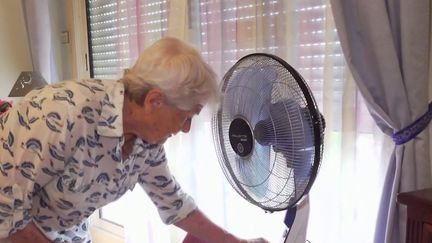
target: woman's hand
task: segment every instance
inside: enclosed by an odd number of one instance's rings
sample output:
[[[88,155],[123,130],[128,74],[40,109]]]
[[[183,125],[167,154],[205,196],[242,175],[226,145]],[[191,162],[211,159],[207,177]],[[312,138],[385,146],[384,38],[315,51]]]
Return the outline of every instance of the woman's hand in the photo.
[[[270,243],[270,242],[262,238],[251,239],[245,240],[247,239],[242,239],[238,238],[231,234],[227,234],[227,236],[224,242],[225,243]],[[188,233],[183,241],[183,243],[208,243],[205,241],[201,240],[198,238],[189,233]]]
[[[249,240],[239,238],[215,224],[209,219],[198,209],[197,209],[187,216],[189,217],[183,219],[180,221],[175,223],[176,226],[184,230],[188,233],[183,243],[268,243],[270,242],[262,238],[251,239]]]
[[[225,243],[271,243],[263,238],[249,239],[238,239],[239,238],[233,237],[237,239],[232,239],[234,240],[232,241],[228,241]]]

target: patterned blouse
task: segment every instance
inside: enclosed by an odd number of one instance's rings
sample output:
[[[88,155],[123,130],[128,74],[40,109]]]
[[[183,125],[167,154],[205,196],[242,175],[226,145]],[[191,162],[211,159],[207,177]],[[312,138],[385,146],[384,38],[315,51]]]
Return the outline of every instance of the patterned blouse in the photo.
[[[171,224],[183,219],[196,208],[193,199],[183,192],[169,170],[162,145],[149,144],[136,138],[132,152],[127,159],[123,160],[121,151],[124,140],[123,134],[122,113],[124,94],[124,85],[120,82],[93,80],[61,82],[30,93],[0,118],[0,239],[5,238],[33,221],[46,236],[54,242],[91,242],[86,219],[97,209],[119,198],[128,190],[132,190],[137,182],[141,185],[156,206],[164,223]]]

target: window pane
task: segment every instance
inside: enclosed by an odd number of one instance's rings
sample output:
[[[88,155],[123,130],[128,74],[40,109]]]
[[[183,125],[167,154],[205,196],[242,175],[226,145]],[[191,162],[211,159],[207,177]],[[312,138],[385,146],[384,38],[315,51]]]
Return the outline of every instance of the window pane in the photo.
[[[168,9],[167,1],[129,1],[125,0],[121,1],[103,0],[88,0],[87,6],[89,33],[89,44],[91,55],[92,77],[99,79],[116,79],[120,78],[124,70],[134,64],[139,54],[145,47],[164,36],[167,30],[167,19]]]

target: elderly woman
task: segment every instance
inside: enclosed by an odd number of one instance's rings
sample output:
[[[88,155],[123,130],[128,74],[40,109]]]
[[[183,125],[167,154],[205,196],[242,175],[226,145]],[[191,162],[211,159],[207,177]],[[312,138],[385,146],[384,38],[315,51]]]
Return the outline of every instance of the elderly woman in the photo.
[[[11,109],[0,117],[0,242],[91,242],[86,219],[97,209],[119,198],[137,183],[141,185],[156,206],[164,223],[176,225],[189,233],[188,237],[216,243],[227,242],[267,242],[263,239],[241,240],[210,221],[197,207],[192,198],[182,191],[180,186],[170,173],[162,144],[170,137],[181,131],[187,133],[190,129],[192,118],[199,113],[203,106],[217,97],[217,87],[215,74],[195,49],[174,38],[164,38],[146,49],[132,68],[118,82],[97,80],[71,81],[61,82],[30,93]]]

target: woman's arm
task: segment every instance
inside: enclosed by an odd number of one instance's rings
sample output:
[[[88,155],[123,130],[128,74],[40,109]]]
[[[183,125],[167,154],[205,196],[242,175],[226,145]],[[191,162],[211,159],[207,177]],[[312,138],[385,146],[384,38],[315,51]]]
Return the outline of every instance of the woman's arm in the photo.
[[[263,238],[247,240],[241,239],[233,235],[214,223],[208,218],[198,209],[196,209],[187,217],[174,224],[180,228],[193,235],[195,237],[187,236],[184,243],[188,243],[188,239],[199,238],[202,242],[211,243],[270,243]],[[196,239],[189,243],[195,242],[198,243]]]

